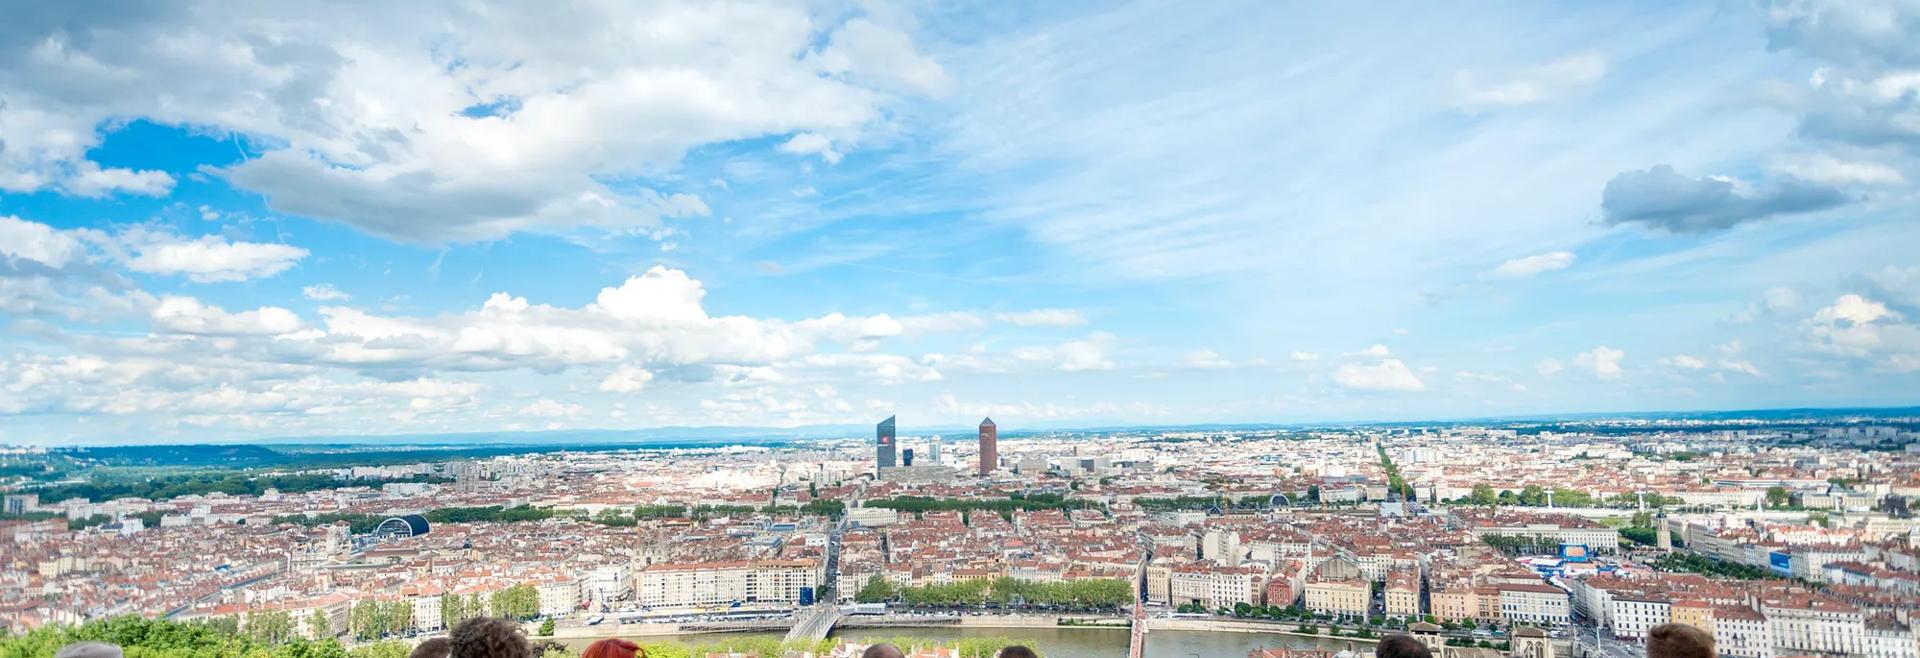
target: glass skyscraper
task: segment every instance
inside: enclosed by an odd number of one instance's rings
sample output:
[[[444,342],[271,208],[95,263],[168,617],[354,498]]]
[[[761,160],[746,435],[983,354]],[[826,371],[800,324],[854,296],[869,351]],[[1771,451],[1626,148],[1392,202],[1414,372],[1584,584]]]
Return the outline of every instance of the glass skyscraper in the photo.
[[[890,416],[876,426],[876,464],[878,468],[890,468],[896,466],[896,417]]]

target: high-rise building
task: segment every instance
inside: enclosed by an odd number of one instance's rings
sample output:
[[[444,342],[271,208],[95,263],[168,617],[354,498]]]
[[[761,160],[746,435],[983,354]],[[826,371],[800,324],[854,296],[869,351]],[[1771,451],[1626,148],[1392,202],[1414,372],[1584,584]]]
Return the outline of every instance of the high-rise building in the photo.
[[[978,439],[979,445],[979,454],[978,473],[982,476],[989,475],[998,465],[997,448],[997,427],[991,418],[984,418],[979,427]]]
[[[876,464],[878,468],[891,468],[896,466],[896,417],[890,416],[876,426]]]
[[[901,451],[901,458],[902,466],[909,467],[913,466],[915,454],[913,448],[906,448]]]
[[[930,464],[937,464],[941,463],[942,439],[939,435],[934,435],[930,440],[925,456],[925,461]]]

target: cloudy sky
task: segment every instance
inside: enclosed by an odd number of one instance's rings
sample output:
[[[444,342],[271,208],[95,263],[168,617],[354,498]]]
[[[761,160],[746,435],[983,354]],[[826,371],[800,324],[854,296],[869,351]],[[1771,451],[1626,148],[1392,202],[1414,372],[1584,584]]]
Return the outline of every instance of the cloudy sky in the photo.
[[[1358,16],[1344,3],[836,3],[6,3],[0,30],[0,441],[55,444],[564,428],[865,423],[898,412],[903,430],[995,417],[1003,428],[1138,423],[1404,419],[1563,412],[1915,404],[1920,386],[1920,3],[1409,3]]]

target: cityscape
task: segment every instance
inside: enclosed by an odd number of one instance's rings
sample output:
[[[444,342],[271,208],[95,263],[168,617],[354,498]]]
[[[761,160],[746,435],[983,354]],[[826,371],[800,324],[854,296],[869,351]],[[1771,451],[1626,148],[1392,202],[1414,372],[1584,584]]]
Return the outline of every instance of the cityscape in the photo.
[[[0,658],[1920,658],[1920,0],[1681,0],[1424,2],[840,0],[0,1]]]
[[[220,446],[108,449],[12,448],[1,462],[14,480],[0,530],[9,543],[0,590],[0,620],[13,632],[134,615],[224,627],[273,641],[336,638],[360,644],[430,636],[476,614],[521,618],[532,635],[571,642],[611,635],[676,643],[729,638],[814,642],[872,634],[1025,639],[1054,655],[1340,652],[1396,632],[1425,636],[1439,655],[1640,657],[1648,629],[1674,621],[1709,631],[1723,655],[1756,658],[1804,655],[1898,657],[1915,655],[1913,616],[1920,608],[1920,526],[1908,504],[1920,491],[1920,412],[1895,414],[1607,419],[1230,430],[1007,431],[985,418],[971,435],[921,434],[888,416],[870,436],[806,439],[769,446],[575,448],[413,462],[407,450],[333,449],[324,468],[281,466],[210,477],[196,459],[231,459]],[[80,469],[173,462],[175,473],[119,484],[60,476]]]

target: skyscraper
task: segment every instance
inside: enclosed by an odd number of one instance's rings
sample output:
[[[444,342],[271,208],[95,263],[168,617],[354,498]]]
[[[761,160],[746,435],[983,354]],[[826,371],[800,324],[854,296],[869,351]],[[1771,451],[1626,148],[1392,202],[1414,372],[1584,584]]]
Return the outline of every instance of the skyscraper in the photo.
[[[896,417],[890,416],[876,426],[876,464],[878,468],[890,468],[896,466]]]
[[[979,445],[979,456],[978,473],[982,476],[989,475],[997,466],[997,425],[989,418],[985,418],[980,425],[978,437]]]
[[[931,464],[937,464],[941,463],[942,445],[942,436],[936,435],[931,438],[924,456],[925,462]]]

